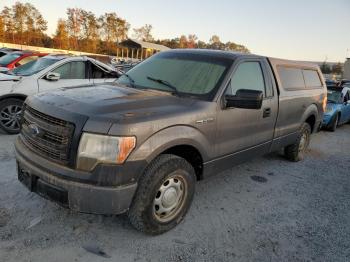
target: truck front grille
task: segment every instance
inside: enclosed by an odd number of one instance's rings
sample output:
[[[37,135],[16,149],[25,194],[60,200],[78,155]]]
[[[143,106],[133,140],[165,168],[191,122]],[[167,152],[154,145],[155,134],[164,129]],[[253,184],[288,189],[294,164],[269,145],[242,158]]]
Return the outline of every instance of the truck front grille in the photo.
[[[61,164],[67,165],[69,161],[70,146],[74,129],[74,124],[45,114],[25,105],[23,108],[23,114],[21,134],[20,135],[21,139],[26,146],[33,151],[46,158]]]

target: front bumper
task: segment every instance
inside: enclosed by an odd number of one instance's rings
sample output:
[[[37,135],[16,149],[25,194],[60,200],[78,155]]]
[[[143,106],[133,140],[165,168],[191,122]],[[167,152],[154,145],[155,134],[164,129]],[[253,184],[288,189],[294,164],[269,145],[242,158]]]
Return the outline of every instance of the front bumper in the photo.
[[[42,161],[34,161],[32,159],[38,160],[38,156],[34,153],[26,148],[18,138],[15,144],[17,164],[18,179],[31,191],[36,193],[59,204],[67,207],[73,210],[86,213],[103,214],[119,214],[125,212],[129,207],[131,203],[137,187],[137,183],[131,183],[126,185],[114,186],[105,186],[95,185],[69,180],[64,177],[57,176],[57,172],[54,168],[55,164],[48,166],[47,160],[42,158]]]

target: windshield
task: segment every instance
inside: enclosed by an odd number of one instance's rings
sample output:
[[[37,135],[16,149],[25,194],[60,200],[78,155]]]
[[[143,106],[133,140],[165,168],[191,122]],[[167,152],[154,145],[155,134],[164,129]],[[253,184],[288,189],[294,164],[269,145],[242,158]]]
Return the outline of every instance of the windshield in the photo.
[[[22,54],[18,53],[13,53],[5,55],[0,58],[0,65],[4,65],[5,66],[9,64],[15,60],[15,59],[19,58]]]
[[[46,58],[44,57],[36,60],[34,60],[16,68],[11,71],[11,73],[16,75],[23,76],[29,76],[34,74],[40,71],[58,61],[57,59]]]
[[[330,90],[328,88],[327,95],[327,100],[328,102],[337,103],[340,101],[341,97],[341,93],[340,91]]]
[[[175,93],[178,95],[186,95],[195,96],[202,99],[208,100],[212,99],[226,74],[229,68],[232,63],[232,59],[214,57],[206,55],[174,52],[164,52],[151,57],[140,64],[136,66],[118,79],[117,83],[143,89],[155,89]]]

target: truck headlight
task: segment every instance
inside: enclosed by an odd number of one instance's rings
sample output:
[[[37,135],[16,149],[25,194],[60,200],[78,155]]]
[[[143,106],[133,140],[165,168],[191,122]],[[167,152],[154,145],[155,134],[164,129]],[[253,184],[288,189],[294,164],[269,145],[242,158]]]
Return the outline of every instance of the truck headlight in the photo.
[[[83,133],[80,142],[78,151],[77,168],[81,170],[90,171],[99,163],[122,164],[127,158],[136,145],[136,138],[132,136],[128,137],[120,137],[104,135],[100,135],[88,133]]]

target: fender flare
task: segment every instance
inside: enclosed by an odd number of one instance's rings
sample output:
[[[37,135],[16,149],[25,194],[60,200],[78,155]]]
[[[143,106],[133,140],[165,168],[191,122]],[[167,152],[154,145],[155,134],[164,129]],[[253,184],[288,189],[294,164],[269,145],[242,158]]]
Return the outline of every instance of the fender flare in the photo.
[[[11,93],[9,94],[8,94],[0,96],[0,101],[2,101],[6,99],[14,98],[23,100],[24,101],[25,101],[27,97],[28,96],[20,93]]]
[[[312,132],[317,128],[317,124],[318,118],[319,115],[317,106],[314,104],[312,104],[307,107],[302,116],[300,125],[306,121],[310,116],[314,116],[315,117],[315,121],[314,126]]]
[[[210,157],[205,149],[211,147],[210,143],[204,134],[197,129],[191,126],[183,125],[175,125],[177,126],[172,126],[162,129],[148,137],[141,145],[137,147],[135,151],[131,154],[129,159],[134,161],[145,160],[148,164],[160,154],[165,151],[175,146],[186,145],[194,147],[200,154],[203,160],[203,162],[207,161]]]

